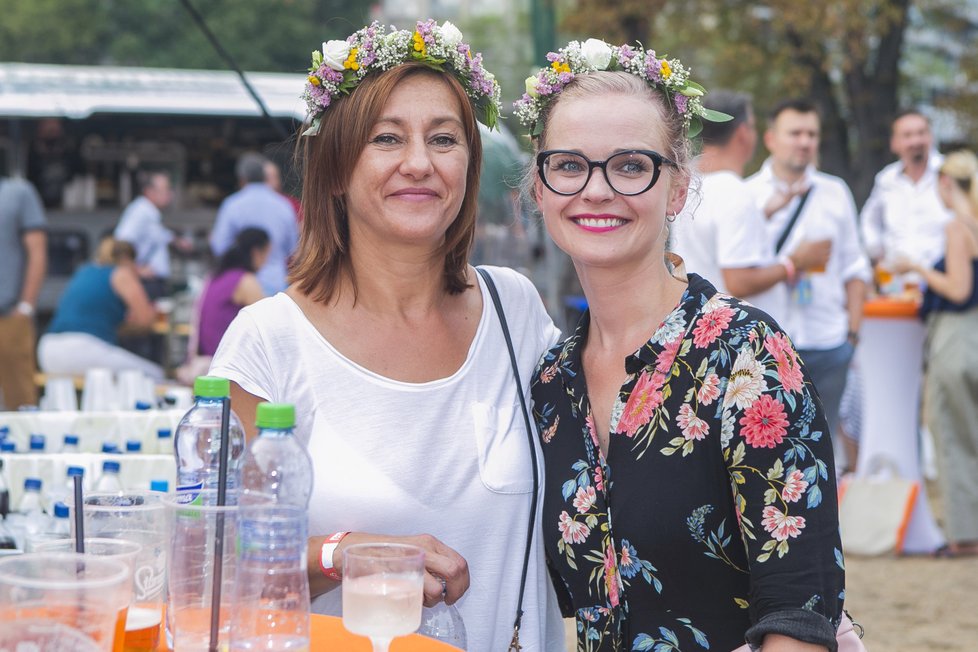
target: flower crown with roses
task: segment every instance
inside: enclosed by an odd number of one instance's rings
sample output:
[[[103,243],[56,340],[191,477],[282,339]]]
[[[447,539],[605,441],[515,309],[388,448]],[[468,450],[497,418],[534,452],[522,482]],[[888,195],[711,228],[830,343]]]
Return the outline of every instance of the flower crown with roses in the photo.
[[[415,31],[399,30],[392,26],[385,28],[376,21],[354,33],[345,40],[331,40],[323,43],[323,52],[314,51],[303,97],[307,105],[310,126],[302,135],[314,135],[318,133],[322,117],[333,101],[352,92],[364,77],[374,71],[384,71],[406,62],[417,61],[436,70],[450,73],[460,82],[473,105],[478,120],[492,130],[500,114],[500,88],[493,74],[483,69],[481,52],[473,54],[469,45],[462,42],[462,35],[456,26],[447,21],[440,26],[432,19],[417,22]]]
[[[655,51],[627,45],[613,46],[603,41],[591,38],[583,43],[572,41],[565,47],[546,55],[550,65],[526,79],[526,93],[514,105],[517,118],[529,131],[531,137],[539,136],[542,130],[540,116],[566,86],[578,75],[599,71],[622,71],[638,76],[651,87],[662,92],[673,104],[682,117],[688,138],[696,136],[702,130],[702,121],[721,122],[731,120],[732,116],[704,107],[701,99],[706,93],[705,88],[689,79],[689,72],[678,59],[657,58]]]

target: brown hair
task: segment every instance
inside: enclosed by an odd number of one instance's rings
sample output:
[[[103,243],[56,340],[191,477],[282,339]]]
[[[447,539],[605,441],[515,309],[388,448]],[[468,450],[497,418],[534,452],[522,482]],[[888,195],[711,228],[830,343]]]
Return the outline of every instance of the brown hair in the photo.
[[[947,176],[953,180],[959,188],[967,197],[972,210],[978,217],[978,158],[973,152],[966,150],[960,150],[948,154],[939,170],[940,174]]]
[[[554,110],[564,100],[617,94],[643,97],[656,106],[662,119],[659,124],[665,137],[667,151],[661,153],[676,163],[678,176],[691,178],[691,150],[682,115],[675,109],[675,105],[660,91],[651,87],[641,78],[623,71],[597,71],[575,77],[541,113],[538,120],[544,127],[535,141],[536,152],[545,149],[550,118]],[[535,161],[531,161],[524,176],[523,190],[526,196],[533,199],[533,189],[537,174]]]
[[[448,228],[443,245],[445,290],[454,295],[467,289],[467,261],[474,237],[482,153],[481,139],[474,111],[463,87],[451,74],[442,73],[417,62],[408,62],[382,73],[367,76],[350,95],[336,100],[323,115],[318,135],[300,139],[301,157],[305,164],[302,201],[303,221],[298,251],[292,263],[290,280],[316,301],[328,302],[336,296],[342,274],[348,275],[356,294],[356,282],[350,259],[348,213],[346,203],[346,190],[361,154],[394,88],[409,77],[421,74],[437,75],[447,84],[460,105],[461,119],[469,150],[469,159],[464,197],[457,217]]]

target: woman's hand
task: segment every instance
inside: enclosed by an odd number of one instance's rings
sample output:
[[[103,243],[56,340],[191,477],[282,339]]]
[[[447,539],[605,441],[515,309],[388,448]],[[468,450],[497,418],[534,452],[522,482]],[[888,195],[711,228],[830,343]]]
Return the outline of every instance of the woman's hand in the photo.
[[[761,652],[827,652],[827,648],[824,646],[803,642],[787,636],[776,634],[767,634],[764,638],[763,642],[760,648]]]
[[[399,537],[358,532],[351,532],[339,542],[333,552],[333,567],[338,569],[342,567],[342,551],[348,546],[363,543],[400,543],[413,545],[425,550],[424,606],[432,606],[443,600],[448,604],[453,604],[466,592],[470,584],[470,579],[466,560],[456,551],[431,535],[427,534]],[[326,537],[310,537],[309,554],[311,595],[316,596],[333,588],[337,584],[324,577],[319,569],[319,553]]]
[[[910,272],[918,271],[918,265],[906,257],[899,257],[892,262],[889,266],[894,273],[898,274],[902,274]]]

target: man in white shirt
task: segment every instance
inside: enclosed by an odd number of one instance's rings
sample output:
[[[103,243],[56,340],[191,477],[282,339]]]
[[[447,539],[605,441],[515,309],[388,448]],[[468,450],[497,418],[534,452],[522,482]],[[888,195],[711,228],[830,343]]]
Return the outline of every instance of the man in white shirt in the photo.
[[[750,300],[765,310],[770,304],[781,305],[787,300],[785,281],[799,270],[826,264],[829,251],[827,245],[807,243],[789,256],[776,260],[770,245],[762,235],[765,229],[764,219],[743,179],[744,166],[752,159],[756,147],[757,135],[751,99],[746,94],[716,89],[706,99],[707,107],[734,116],[729,122],[705,122],[701,133],[702,151],[695,164],[701,175],[699,197],[693,198],[671,226],[672,250],[683,258],[687,272],[695,272],[710,281],[719,291]]]
[[[857,342],[867,288],[871,278],[870,263],[860,244],[855,203],[848,187],[842,179],[815,169],[820,137],[820,119],[814,105],[804,100],[789,100],[779,104],[771,113],[764,141],[771,155],[759,172],[748,179],[747,184],[758,206],[768,214],[766,237],[775,247],[782,241],[781,252],[789,254],[804,241],[830,242],[831,252],[826,266],[799,274],[784,313],[773,315],[791,337],[820,395],[833,437],[839,432],[839,408],[849,364]],[[836,441],[837,456],[842,449],[841,442]]]
[[[907,110],[900,113],[892,123],[890,148],[899,159],[886,166],[877,174],[871,194],[861,212],[861,229],[867,252],[873,261],[892,262],[899,258],[906,258],[925,266],[933,266],[944,252],[944,227],[951,215],[941,202],[937,190],[937,176],[943,157],[932,149],[933,139],[928,119],[917,110]]]
[[[139,274],[151,299],[155,299],[165,294],[165,284],[170,275],[170,263],[169,246],[175,235],[162,224],[162,210],[169,206],[173,199],[173,192],[169,176],[164,172],[157,171],[153,172],[141,171],[137,175],[137,183],[141,194],[126,207],[114,232],[115,238],[132,244],[136,252],[136,262]]]

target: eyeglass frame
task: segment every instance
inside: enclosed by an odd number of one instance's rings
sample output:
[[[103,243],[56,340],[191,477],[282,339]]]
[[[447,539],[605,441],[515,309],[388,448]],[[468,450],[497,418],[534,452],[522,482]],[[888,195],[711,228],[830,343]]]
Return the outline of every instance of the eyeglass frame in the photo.
[[[674,161],[653,150],[634,149],[617,152],[603,161],[593,161],[577,151],[555,149],[538,152],[536,160],[538,175],[545,187],[556,194],[562,196],[572,196],[580,193],[585,190],[590,181],[595,168],[600,168],[609,187],[616,193],[623,196],[635,196],[645,193],[655,186],[660,176],[662,166],[667,165],[678,168],[678,164]],[[610,180],[607,171],[607,165],[610,160],[616,157],[629,154],[642,154],[652,159],[654,168],[650,183],[640,191],[628,193],[619,191]],[[547,158],[555,154],[566,154],[576,156],[587,162],[588,166],[587,177],[579,190],[571,193],[561,192],[555,189],[548,183],[544,169],[544,164]]]

